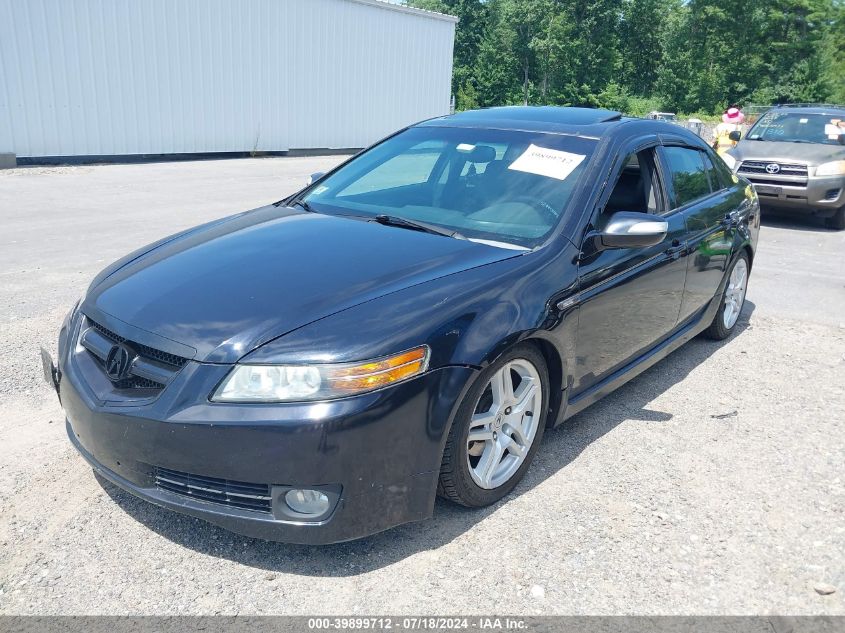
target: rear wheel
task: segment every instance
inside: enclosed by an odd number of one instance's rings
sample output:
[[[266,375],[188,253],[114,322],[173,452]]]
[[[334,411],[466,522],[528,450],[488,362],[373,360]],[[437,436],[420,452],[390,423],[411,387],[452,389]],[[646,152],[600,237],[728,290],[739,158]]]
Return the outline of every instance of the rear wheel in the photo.
[[[547,369],[542,355],[531,345],[523,344],[512,349],[484,371],[464,398],[449,434],[444,452],[437,494],[463,505],[479,507],[494,503],[509,493],[524,475],[538,448],[544,431],[549,391]]]
[[[826,219],[826,225],[830,228],[837,230],[845,230],[845,205],[837,210],[835,214],[829,218]]]
[[[731,335],[735,327],[744,304],[749,274],[749,261],[746,253],[742,252],[733,264],[723,291],[722,301],[712,323],[705,332],[706,337],[716,340],[722,340]]]

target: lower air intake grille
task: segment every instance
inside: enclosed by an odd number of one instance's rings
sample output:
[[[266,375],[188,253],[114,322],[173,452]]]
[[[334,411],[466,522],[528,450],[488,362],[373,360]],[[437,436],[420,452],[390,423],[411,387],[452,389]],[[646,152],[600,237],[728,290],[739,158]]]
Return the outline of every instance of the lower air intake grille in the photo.
[[[164,468],[155,467],[155,483],[158,488],[187,497],[237,508],[261,512],[270,514],[272,510],[270,488],[268,484],[255,484],[208,477],[190,474]]]
[[[136,389],[159,390],[165,386],[161,383],[140,377],[130,377],[113,383],[117,389]]]

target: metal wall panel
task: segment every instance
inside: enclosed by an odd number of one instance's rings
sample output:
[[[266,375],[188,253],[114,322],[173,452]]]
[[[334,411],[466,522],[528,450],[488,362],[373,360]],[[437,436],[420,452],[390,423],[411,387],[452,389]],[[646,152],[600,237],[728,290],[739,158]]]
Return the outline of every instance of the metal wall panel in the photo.
[[[366,0],[0,0],[0,152],[12,152],[22,157],[262,151],[279,151],[295,148],[363,147],[407,123],[448,113],[455,19]]]

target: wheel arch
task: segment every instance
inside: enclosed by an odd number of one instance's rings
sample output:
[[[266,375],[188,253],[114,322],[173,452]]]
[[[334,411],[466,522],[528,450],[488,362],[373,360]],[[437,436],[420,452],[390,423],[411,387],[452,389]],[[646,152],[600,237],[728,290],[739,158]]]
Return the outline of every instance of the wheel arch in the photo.
[[[545,362],[549,380],[549,399],[546,423],[547,428],[554,426],[563,403],[565,390],[555,387],[563,385],[563,373],[564,369],[563,358],[560,352],[552,342],[542,336],[540,331],[530,335],[514,340],[500,350],[493,362],[513,348],[519,345],[529,345],[539,352]]]
[[[515,347],[519,345],[530,345],[540,354],[545,362],[549,381],[548,408],[546,427],[554,427],[565,404],[565,363],[563,355],[553,341],[548,338],[548,332],[544,330],[534,330],[520,333],[513,333],[498,342],[477,366],[478,371],[473,375],[466,388],[463,395],[468,392],[475,380],[479,378],[481,371],[492,364]]]
[[[449,421],[448,430],[441,449],[443,454],[437,488],[437,494],[460,504],[472,507],[486,505],[490,502],[477,503],[470,496],[469,500],[457,491],[462,478],[460,466],[456,466],[466,448],[458,434],[461,428],[456,426],[459,415],[467,415],[467,403],[474,407],[478,400],[466,400],[470,394],[478,398],[476,387],[489,380],[492,372],[499,370],[498,364],[507,360],[526,358],[539,369],[539,364],[545,364],[547,373],[543,380],[548,384],[550,395],[546,423],[537,428],[530,453],[515,476],[491,491],[496,491],[507,486],[502,495],[507,494],[519,480],[539,447],[544,431],[550,426],[549,421],[554,414],[554,407],[559,406],[559,401],[555,399],[554,389],[551,381],[562,373],[562,361],[552,341],[543,339],[543,330],[528,331],[513,334],[499,341],[485,358],[482,366],[474,366],[475,373],[467,383]]]
[[[558,385],[563,386],[564,365],[562,357],[558,349],[549,340],[536,336],[523,339],[520,343],[531,344],[545,359],[550,389],[546,427],[550,428],[554,426],[563,403],[565,391],[561,388],[554,388]]]
[[[750,243],[745,243],[741,250],[745,252],[748,258],[749,262],[749,272],[753,267],[754,251]]]

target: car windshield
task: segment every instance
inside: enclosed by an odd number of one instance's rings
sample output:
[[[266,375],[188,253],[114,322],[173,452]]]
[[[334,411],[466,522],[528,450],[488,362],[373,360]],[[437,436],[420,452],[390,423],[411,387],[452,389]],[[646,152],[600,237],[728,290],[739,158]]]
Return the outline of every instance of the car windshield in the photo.
[[[841,142],[839,138],[845,131],[845,115],[839,116],[827,114],[775,111],[769,111],[761,117],[749,132],[747,138],[751,140],[813,143],[837,145]]]
[[[408,129],[360,155],[323,180],[302,198],[311,209],[323,213],[369,218],[382,215],[433,225],[458,232],[463,237],[504,247],[534,248],[551,232],[564,215],[576,183],[596,145],[596,140],[562,135],[515,131],[423,126]]]

